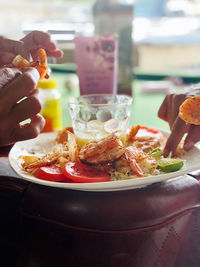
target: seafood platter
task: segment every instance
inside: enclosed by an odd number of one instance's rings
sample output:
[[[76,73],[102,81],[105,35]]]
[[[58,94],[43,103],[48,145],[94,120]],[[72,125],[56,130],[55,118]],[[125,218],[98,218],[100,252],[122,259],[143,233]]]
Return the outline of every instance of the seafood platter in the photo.
[[[135,188],[140,188],[155,183],[168,180],[188,173],[199,168],[200,153],[200,149],[197,145],[187,153],[180,148],[176,157],[172,157],[164,158],[162,154],[163,148],[169,133],[139,125],[128,128],[125,138],[121,139],[113,133],[99,140],[95,140],[87,141],[84,145],[84,140],[78,143],[72,127],[65,127],[61,132],[44,133],[40,134],[37,138],[16,143],[11,150],[9,156],[9,162],[14,171],[22,178],[31,182],[44,185],[69,189],[88,191],[104,191],[125,190]]]

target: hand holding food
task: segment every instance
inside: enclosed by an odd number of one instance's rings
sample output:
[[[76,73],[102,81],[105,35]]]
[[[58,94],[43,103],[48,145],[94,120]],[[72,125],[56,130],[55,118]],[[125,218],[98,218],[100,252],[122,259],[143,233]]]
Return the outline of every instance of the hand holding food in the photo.
[[[40,132],[44,126],[45,122],[42,116],[38,114],[41,110],[41,105],[38,96],[38,91],[36,89],[39,79],[44,78],[47,72],[47,65],[46,54],[44,50],[40,49],[38,52],[38,62],[30,62],[23,58],[19,55],[14,58],[12,67],[2,67],[0,70],[0,117],[1,121],[0,130],[0,145],[6,145],[11,144],[17,141],[23,140],[36,137]],[[30,119],[29,123],[24,124],[20,124],[27,119]]]
[[[197,125],[199,120],[200,114],[199,112],[200,108],[199,104],[200,104],[199,98],[200,92],[199,86],[194,87],[194,88],[187,90],[181,94],[170,94],[166,96],[159,110],[158,115],[161,119],[165,120],[170,125],[171,133],[166,143],[164,150],[164,155],[167,156],[171,152],[174,154],[176,154],[177,147],[182,143],[183,149],[187,151],[191,149],[194,145],[196,143],[200,140],[200,126]],[[187,134],[185,139],[182,138]]]
[[[26,69],[23,73],[18,69],[12,68],[0,68],[0,75],[1,78],[0,83],[0,146],[5,145],[11,144],[17,141],[36,137],[44,126],[44,119],[38,114],[41,109],[41,105],[39,101],[37,93],[39,93],[35,89],[39,79],[39,74],[37,70],[33,68]],[[30,122],[23,125],[21,125],[21,122],[29,118],[30,118]]]
[[[16,40],[9,39],[2,37],[0,37],[0,66],[2,66],[6,64],[10,64],[14,58],[18,55],[20,55],[24,58],[29,61],[36,61],[38,56],[38,49],[43,48],[46,52],[48,57],[53,57],[58,58],[62,57],[62,51],[57,48],[55,44],[51,39],[51,37],[49,33],[38,31],[33,31],[27,35],[19,41],[14,41]]]
[[[29,34],[19,41],[8,39],[0,36],[0,115],[1,124],[0,127],[0,145],[7,145],[18,141],[36,137],[44,126],[44,120],[41,115],[38,114],[42,108],[38,98],[38,93],[36,89],[39,79],[48,78],[47,56],[56,57],[58,58],[62,56],[62,53],[51,40],[50,34],[38,31],[34,31]],[[21,124],[25,119],[30,119],[29,123]]]
[[[38,57],[36,61],[32,61],[30,62],[24,58],[20,55],[18,55],[13,59],[12,64],[14,66],[20,69],[24,69],[30,67],[36,68],[39,73],[40,77],[40,80],[44,78],[47,74],[48,69],[47,62],[47,57],[46,53],[44,49],[41,48],[37,51]]]

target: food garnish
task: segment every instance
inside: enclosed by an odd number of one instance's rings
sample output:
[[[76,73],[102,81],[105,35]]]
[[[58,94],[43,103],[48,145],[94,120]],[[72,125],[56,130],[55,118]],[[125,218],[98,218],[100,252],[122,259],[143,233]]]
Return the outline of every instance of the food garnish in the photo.
[[[40,179],[45,180],[57,182],[65,182],[63,181],[69,182],[70,180],[62,173],[61,168],[55,165],[51,165],[49,166],[44,166],[37,169],[35,173],[35,177]]]
[[[64,175],[70,179],[75,182],[82,183],[101,182],[106,182],[110,180],[110,178],[109,174],[94,167],[95,166],[86,165],[82,163],[77,161],[78,162],[69,162],[65,164],[63,171]]]
[[[179,170],[183,167],[184,163],[184,161],[178,158],[162,158],[159,160],[158,167],[159,169],[164,172],[174,172]]]
[[[159,147],[158,147],[154,149],[150,152],[148,154],[155,158],[157,160],[158,160],[162,157],[161,156],[163,153],[162,149]]]
[[[112,134],[99,140],[92,140],[90,141],[80,148],[78,148],[76,138],[72,128],[65,128],[58,133],[51,151],[43,156],[42,157],[30,156],[19,156],[23,161],[21,165],[24,171],[30,173],[39,179],[47,180],[57,182],[71,182],[80,183],[103,182],[136,178],[157,175],[164,172],[173,172],[182,168],[184,164],[183,159],[169,157],[164,159],[163,154],[163,142],[164,138],[162,134],[157,130],[141,126],[137,126],[137,128],[131,128],[124,143],[114,134]]]

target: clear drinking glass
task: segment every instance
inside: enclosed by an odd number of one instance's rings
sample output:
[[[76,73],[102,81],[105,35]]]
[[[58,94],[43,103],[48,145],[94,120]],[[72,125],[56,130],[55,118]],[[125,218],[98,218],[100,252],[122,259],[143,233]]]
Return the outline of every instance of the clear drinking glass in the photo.
[[[95,94],[96,95],[83,95],[76,98],[72,100],[68,103],[73,128],[76,136],[79,147],[83,146],[86,143],[91,140],[98,140],[114,133],[124,142],[128,125],[131,110],[132,98],[126,95]]]

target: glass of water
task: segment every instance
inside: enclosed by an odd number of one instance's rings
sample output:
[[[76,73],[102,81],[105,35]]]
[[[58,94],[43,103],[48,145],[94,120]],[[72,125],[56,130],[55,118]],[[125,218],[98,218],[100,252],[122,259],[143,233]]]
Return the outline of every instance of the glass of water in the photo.
[[[131,111],[132,99],[130,96],[124,95],[100,94],[95,94],[93,95],[83,95],[73,99],[68,103],[72,124],[73,129],[76,136],[79,147],[85,145],[88,141],[93,140],[98,140],[105,137],[115,133],[124,143]]]

